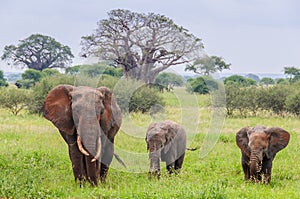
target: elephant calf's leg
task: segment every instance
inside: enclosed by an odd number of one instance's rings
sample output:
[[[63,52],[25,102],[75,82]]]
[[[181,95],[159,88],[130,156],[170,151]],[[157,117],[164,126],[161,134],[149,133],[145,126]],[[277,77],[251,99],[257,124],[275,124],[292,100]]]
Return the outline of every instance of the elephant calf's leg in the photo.
[[[167,165],[166,168],[169,174],[173,173],[175,169],[175,162],[172,163]]]
[[[264,159],[263,162],[262,171],[265,183],[268,183],[266,184],[270,183],[271,178],[272,164],[272,160],[270,159]]]
[[[250,174],[249,161],[250,161],[248,157],[246,155],[242,154],[242,166],[244,173],[244,178],[245,180],[249,180],[250,178]]]
[[[185,154],[181,155],[175,162],[175,170],[179,170],[183,167],[182,166],[184,159]]]

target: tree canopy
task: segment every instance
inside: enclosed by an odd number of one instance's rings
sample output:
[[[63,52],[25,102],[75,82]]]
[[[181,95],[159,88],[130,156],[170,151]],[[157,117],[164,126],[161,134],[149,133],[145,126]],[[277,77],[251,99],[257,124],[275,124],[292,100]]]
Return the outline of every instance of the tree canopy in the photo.
[[[225,63],[224,59],[222,57],[212,56],[204,56],[204,57],[196,59],[192,64],[188,64],[185,69],[185,71],[192,71],[198,74],[207,75],[214,73],[218,71],[221,71],[225,69],[230,69],[230,64]]]
[[[68,67],[65,71],[66,74],[69,75],[74,75],[81,74],[85,75],[89,77],[96,77],[100,75],[107,75],[111,76],[118,77],[118,78],[122,76],[122,69],[113,67],[105,64],[99,63],[100,64],[96,64],[88,65],[89,64],[83,65],[78,65],[70,67]]]
[[[211,91],[218,89],[218,82],[209,76],[200,76],[200,77],[188,79],[187,84],[188,82],[187,91],[190,92],[195,92],[201,94],[207,94]]]
[[[289,79],[290,83],[295,82],[300,79],[300,69],[299,69],[295,67],[284,67],[284,74],[285,74],[289,76]]]
[[[7,80],[4,78],[3,71],[0,70],[0,87],[6,86],[4,87],[8,86]]]
[[[261,79],[259,83],[263,85],[270,85],[275,84],[275,80],[271,78],[267,77],[265,77]]]
[[[98,26],[94,33],[90,35],[82,37],[82,57],[95,56],[105,60],[112,60],[116,66],[122,67],[125,77],[131,77],[149,83],[153,83],[157,74],[171,66],[190,62],[196,58],[202,53],[203,45],[200,39],[189,32],[184,28],[175,24],[171,19],[166,16],[152,13],[144,14],[121,9],[109,11],[107,19],[103,19],[98,22]]]
[[[256,85],[256,81],[252,79],[248,78],[238,75],[234,75],[230,76],[224,79],[224,84],[227,85],[236,85],[241,87],[245,87],[249,86]]]
[[[167,72],[163,72],[159,74],[155,80],[155,84],[159,84],[165,86],[171,85],[178,86],[182,86],[184,83],[184,81],[182,77],[174,73]]]
[[[0,59],[7,61],[9,65],[10,64],[18,65],[41,71],[46,68],[66,68],[69,63],[71,63],[72,58],[74,57],[69,47],[61,44],[51,37],[39,34],[33,34],[24,40],[20,40],[18,45],[9,45],[4,47],[4,52]]]

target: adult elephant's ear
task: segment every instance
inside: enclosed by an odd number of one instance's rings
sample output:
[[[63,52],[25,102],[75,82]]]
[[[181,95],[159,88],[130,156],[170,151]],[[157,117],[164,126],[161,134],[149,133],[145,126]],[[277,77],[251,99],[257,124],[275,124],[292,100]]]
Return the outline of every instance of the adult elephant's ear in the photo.
[[[108,88],[104,87],[101,87],[97,88],[97,91],[100,91],[102,95],[103,98],[102,101],[104,108],[102,111],[101,116],[101,127],[106,133],[112,127],[113,123],[113,114],[112,109],[113,111],[112,103],[111,98],[112,100],[112,94],[110,90]]]
[[[269,144],[266,153],[267,158],[273,158],[276,154],[276,153],[284,148],[288,145],[290,139],[290,135],[289,132],[285,131],[285,130],[278,127],[272,127],[265,130],[265,133],[267,133],[269,137]]]
[[[249,140],[247,132],[251,129],[249,127],[245,127],[243,128],[236,133],[236,143],[238,146],[242,151],[244,153],[249,157],[250,157],[250,149],[248,145]]]
[[[46,119],[50,120],[59,130],[65,133],[70,135],[74,133],[74,129],[75,129],[73,120],[72,115],[71,104],[72,98],[70,93],[73,89],[73,86],[67,85],[60,85],[50,90],[45,99],[44,104],[42,109],[43,115]]]

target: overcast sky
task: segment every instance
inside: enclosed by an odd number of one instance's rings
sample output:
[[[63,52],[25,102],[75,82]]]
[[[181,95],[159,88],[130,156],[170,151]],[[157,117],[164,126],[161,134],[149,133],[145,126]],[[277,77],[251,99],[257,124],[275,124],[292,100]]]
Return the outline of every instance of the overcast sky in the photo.
[[[75,58],[73,64],[79,64],[85,62],[79,58],[81,37],[92,33],[100,19],[107,18],[107,11],[118,8],[145,13],[152,12],[165,15],[187,29],[202,40],[205,46],[205,51],[210,55],[222,56],[227,62],[232,64],[231,69],[223,72],[242,73],[283,73],[283,67],[288,66],[300,67],[300,1],[296,0],[192,0],[109,0],[105,1],[101,0],[10,0],[1,2],[0,13],[0,48],[2,56],[4,46],[12,44],[16,45],[20,39],[24,39],[34,33],[41,33],[52,37],[63,44],[70,46]],[[0,70],[11,71],[16,69],[6,66],[5,62],[0,62]]]

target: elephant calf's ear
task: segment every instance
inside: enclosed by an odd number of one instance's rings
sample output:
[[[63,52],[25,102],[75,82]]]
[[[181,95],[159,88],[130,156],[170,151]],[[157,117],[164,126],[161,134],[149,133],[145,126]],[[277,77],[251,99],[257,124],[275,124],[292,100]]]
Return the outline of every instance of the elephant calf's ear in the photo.
[[[265,133],[267,133],[269,137],[269,143],[267,153],[266,151],[267,158],[271,158],[275,156],[275,154],[284,148],[288,145],[290,139],[290,135],[289,132],[285,131],[285,130],[278,127],[273,127],[265,130]]]
[[[236,133],[236,143],[237,145],[242,151],[244,153],[249,157],[250,157],[250,149],[248,145],[249,140],[247,132],[251,129],[249,127],[245,127],[243,128]]]
[[[71,97],[70,93],[73,89],[73,87],[68,85],[60,85],[54,88],[48,93],[44,102],[43,110],[43,116],[47,119],[51,121],[59,130],[70,135],[74,133],[74,124],[72,116],[71,105]]]

